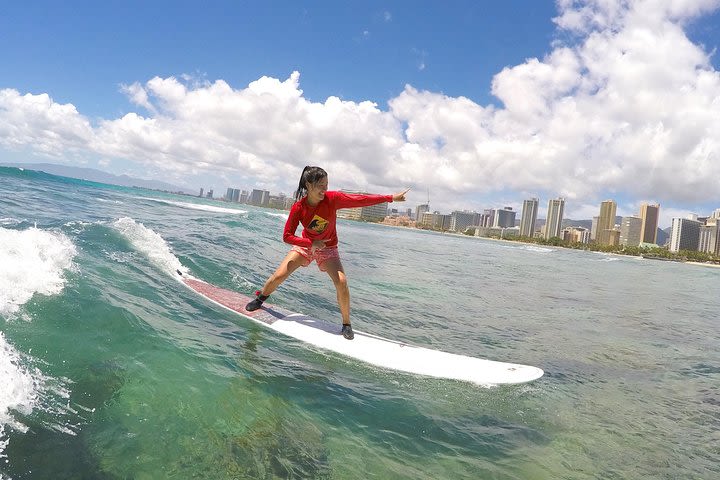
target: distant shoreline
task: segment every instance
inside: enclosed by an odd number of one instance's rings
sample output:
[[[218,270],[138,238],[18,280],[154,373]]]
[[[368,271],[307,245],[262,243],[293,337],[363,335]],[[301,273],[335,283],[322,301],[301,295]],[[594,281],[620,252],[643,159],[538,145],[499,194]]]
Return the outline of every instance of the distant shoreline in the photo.
[[[374,224],[386,227],[406,229],[407,230],[426,231],[440,234],[447,235],[506,243],[510,243],[536,246],[544,248],[578,250],[564,246],[558,245],[545,245],[532,242],[526,242],[519,240],[513,240],[490,237],[478,237],[455,232],[430,230],[420,229],[416,227],[412,227],[397,225],[391,225],[378,222],[371,222]],[[646,258],[641,255],[631,255],[619,252],[594,252],[605,254],[637,258],[645,260],[655,260],[706,267],[716,268],[720,268],[720,264],[709,263],[693,261],[685,261],[668,258],[662,258],[656,259],[650,258]],[[591,252],[591,250],[582,250],[584,251]],[[360,223],[367,223],[365,222],[357,222]]]
[[[679,262],[682,263],[694,265],[706,267],[719,268],[720,268],[720,264],[709,263],[701,262],[690,261],[687,261],[683,262]]]

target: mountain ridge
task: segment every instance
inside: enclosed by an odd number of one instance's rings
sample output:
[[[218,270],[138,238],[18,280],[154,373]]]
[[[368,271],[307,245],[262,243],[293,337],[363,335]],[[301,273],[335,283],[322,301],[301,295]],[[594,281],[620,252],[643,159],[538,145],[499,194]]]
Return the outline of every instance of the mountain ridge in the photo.
[[[78,167],[47,163],[0,163],[0,166],[16,168],[21,168],[29,170],[40,171],[50,174],[108,184],[129,187],[136,187],[173,192],[191,193],[186,187],[182,187],[166,182],[136,178],[124,174],[120,175],[112,174],[98,169],[87,167]]]

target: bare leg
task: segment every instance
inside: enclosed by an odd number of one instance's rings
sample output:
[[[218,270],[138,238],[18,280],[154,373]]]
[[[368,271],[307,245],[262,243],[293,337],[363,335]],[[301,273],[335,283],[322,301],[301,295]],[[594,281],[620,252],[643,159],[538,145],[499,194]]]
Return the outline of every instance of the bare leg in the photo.
[[[261,295],[268,296],[276,290],[279,285],[283,282],[298,268],[306,264],[307,260],[301,255],[295,251],[290,251],[272,275],[268,278],[261,291]]]
[[[343,324],[350,324],[350,294],[346,276],[340,260],[339,258],[334,258],[325,261],[322,266],[331,278],[336,288],[337,294],[337,299],[342,317]]]

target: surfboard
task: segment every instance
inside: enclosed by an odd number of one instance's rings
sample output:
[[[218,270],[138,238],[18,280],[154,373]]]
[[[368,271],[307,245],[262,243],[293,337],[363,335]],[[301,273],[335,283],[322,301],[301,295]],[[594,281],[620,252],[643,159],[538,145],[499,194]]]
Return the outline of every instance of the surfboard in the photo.
[[[266,303],[258,310],[251,312],[245,310],[245,305],[253,298],[234,291],[224,289],[178,271],[178,278],[184,285],[211,302],[270,329],[314,346],[379,367],[419,375],[464,381],[483,386],[526,383],[540,378],[544,373],[542,369],[532,366],[501,362],[461,355],[409,344],[354,330],[355,338],[349,341],[342,336],[340,323],[334,324]]]

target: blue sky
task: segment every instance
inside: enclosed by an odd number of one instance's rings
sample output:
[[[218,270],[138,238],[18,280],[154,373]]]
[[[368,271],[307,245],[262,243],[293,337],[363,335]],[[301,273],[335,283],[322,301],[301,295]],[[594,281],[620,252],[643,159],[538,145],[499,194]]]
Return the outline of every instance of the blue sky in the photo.
[[[384,191],[413,186],[409,207],[421,202],[430,187],[434,206],[441,211],[519,206],[524,198],[539,197],[543,207],[549,198],[566,197],[568,216],[588,219],[607,197],[619,201],[619,214],[634,214],[642,201],[660,202],[664,220],[688,213],[706,214],[720,206],[717,190],[719,109],[712,102],[720,96],[716,49],[720,41],[717,0],[623,2],[591,0],[513,1],[498,2],[457,1],[445,2],[230,2],[65,2],[10,3],[0,18],[0,160],[62,163],[165,180],[190,188],[262,187],[290,193],[304,164],[321,164],[331,172],[331,186]]]
[[[355,101],[372,100],[384,109],[388,100],[401,92],[406,84],[453,96],[466,96],[483,104],[495,101],[490,93],[490,78],[505,66],[520,63],[527,57],[541,56],[548,50],[555,28],[550,19],[557,13],[553,2],[513,0],[501,2],[456,1],[452,2],[388,2],[366,1],[342,2],[261,2],[211,1],[201,7],[197,2],[180,1],[160,2],[70,2],[74,9],[61,2],[35,2],[28,6],[19,1],[5,6],[1,25],[2,86],[50,94],[56,101],[73,103],[83,113],[104,118],[110,113],[130,108],[117,86],[158,76],[199,75],[211,80],[222,78],[238,88],[262,76],[285,78],[294,70],[302,72],[302,88],[307,99],[320,102],[332,95]]]

